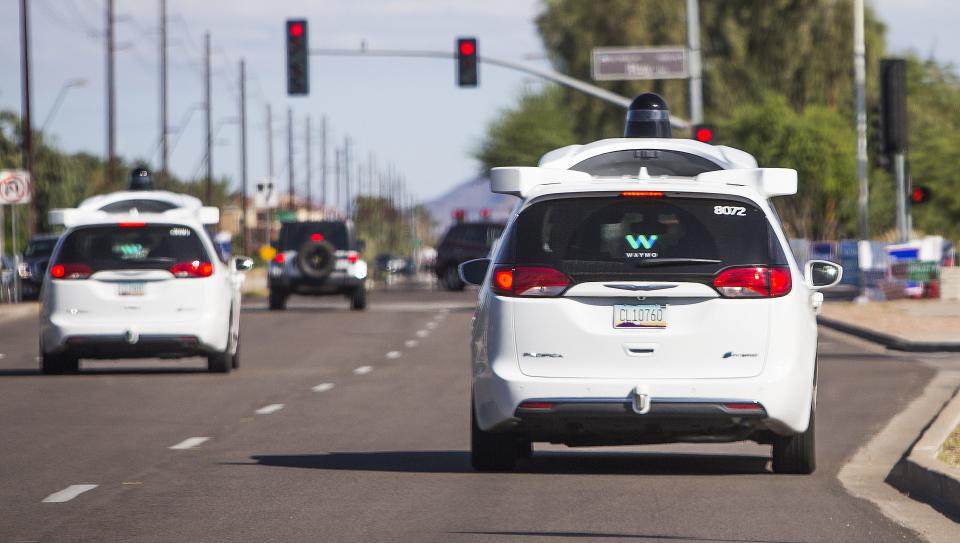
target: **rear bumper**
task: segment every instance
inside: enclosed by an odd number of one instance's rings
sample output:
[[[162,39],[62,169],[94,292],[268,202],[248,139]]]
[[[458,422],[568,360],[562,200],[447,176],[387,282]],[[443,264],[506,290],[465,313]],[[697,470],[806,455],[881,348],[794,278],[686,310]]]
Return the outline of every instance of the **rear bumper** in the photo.
[[[530,440],[563,443],[571,446],[648,444],[679,442],[726,442],[746,439],[762,427],[762,421],[768,417],[765,409],[758,403],[740,400],[664,399],[645,399],[641,407],[635,399],[614,398],[562,399],[542,398],[523,401],[515,412],[515,429]]]
[[[323,279],[311,279],[303,277],[292,278],[287,276],[274,276],[269,278],[269,288],[282,290],[291,293],[307,295],[316,295],[348,293],[361,285],[365,279],[341,273],[334,273]]]
[[[203,345],[198,337],[189,335],[154,335],[140,336],[131,344],[129,336],[115,335],[78,335],[67,337],[57,352],[79,358],[109,359],[124,358],[175,358],[210,354],[213,350]]]

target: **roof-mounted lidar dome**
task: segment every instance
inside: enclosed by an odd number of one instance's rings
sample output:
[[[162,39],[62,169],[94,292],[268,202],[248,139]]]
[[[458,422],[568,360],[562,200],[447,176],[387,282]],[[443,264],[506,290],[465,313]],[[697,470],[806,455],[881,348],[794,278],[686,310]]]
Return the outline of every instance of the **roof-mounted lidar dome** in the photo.
[[[624,137],[629,138],[671,138],[672,136],[668,105],[662,97],[654,93],[644,93],[637,96],[631,103],[627,112]]]
[[[149,191],[154,190],[152,177],[149,171],[144,167],[136,167],[131,172],[128,190],[133,191]]]

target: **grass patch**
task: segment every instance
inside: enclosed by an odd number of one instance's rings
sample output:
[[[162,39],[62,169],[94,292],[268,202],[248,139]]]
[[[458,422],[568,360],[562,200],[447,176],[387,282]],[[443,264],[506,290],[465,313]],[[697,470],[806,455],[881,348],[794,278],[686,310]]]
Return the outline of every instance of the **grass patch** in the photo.
[[[942,445],[938,454],[938,459],[954,467],[960,467],[960,425],[958,425]]]

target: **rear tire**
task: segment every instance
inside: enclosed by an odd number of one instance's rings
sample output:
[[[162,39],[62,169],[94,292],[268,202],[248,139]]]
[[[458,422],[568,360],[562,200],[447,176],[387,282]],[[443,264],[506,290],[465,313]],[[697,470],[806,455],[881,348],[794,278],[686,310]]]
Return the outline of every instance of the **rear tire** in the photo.
[[[509,433],[498,433],[486,432],[480,429],[477,424],[473,406],[471,401],[471,463],[473,468],[478,471],[511,471],[515,467],[518,454],[518,441],[516,435]]]
[[[225,351],[212,354],[207,356],[208,371],[212,373],[228,373],[231,371],[233,362],[233,357],[229,351],[229,344]]]
[[[40,369],[43,374],[70,374],[79,372],[79,359],[75,357],[45,353],[41,353]]]
[[[236,347],[235,351],[231,358],[232,358],[232,368],[237,370],[240,366],[240,341],[238,336]]]
[[[460,279],[457,266],[450,266],[445,271],[443,277],[443,283],[445,288],[450,291],[462,291],[465,287],[465,283]]]
[[[775,473],[786,474],[811,474],[816,470],[815,449],[815,411],[811,409],[809,426],[805,432],[790,436],[776,436],[773,443],[772,468]]]
[[[350,296],[351,306],[351,310],[365,310],[367,303],[367,293],[365,285],[363,284],[354,289]]]
[[[283,291],[271,288],[269,292],[269,309],[273,311],[286,309],[287,299],[287,294]]]

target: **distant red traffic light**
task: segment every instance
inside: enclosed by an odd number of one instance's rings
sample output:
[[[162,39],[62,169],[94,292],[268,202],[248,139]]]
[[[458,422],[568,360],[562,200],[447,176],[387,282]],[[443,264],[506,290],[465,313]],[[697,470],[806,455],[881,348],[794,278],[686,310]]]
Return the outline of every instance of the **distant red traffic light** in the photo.
[[[476,46],[475,42],[468,40],[462,40],[459,45],[459,51],[461,55],[471,55],[475,54],[476,50]]]
[[[715,132],[713,126],[704,124],[693,126],[693,135],[695,140],[704,143],[709,143],[715,138]]]
[[[921,204],[926,202],[930,200],[931,193],[930,189],[924,186],[918,186],[913,186],[910,196],[911,202],[914,204]]]
[[[292,37],[299,37],[303,35],[304,31],[303,25],[300,23],[292,23],[289,28],[289,32]]]

